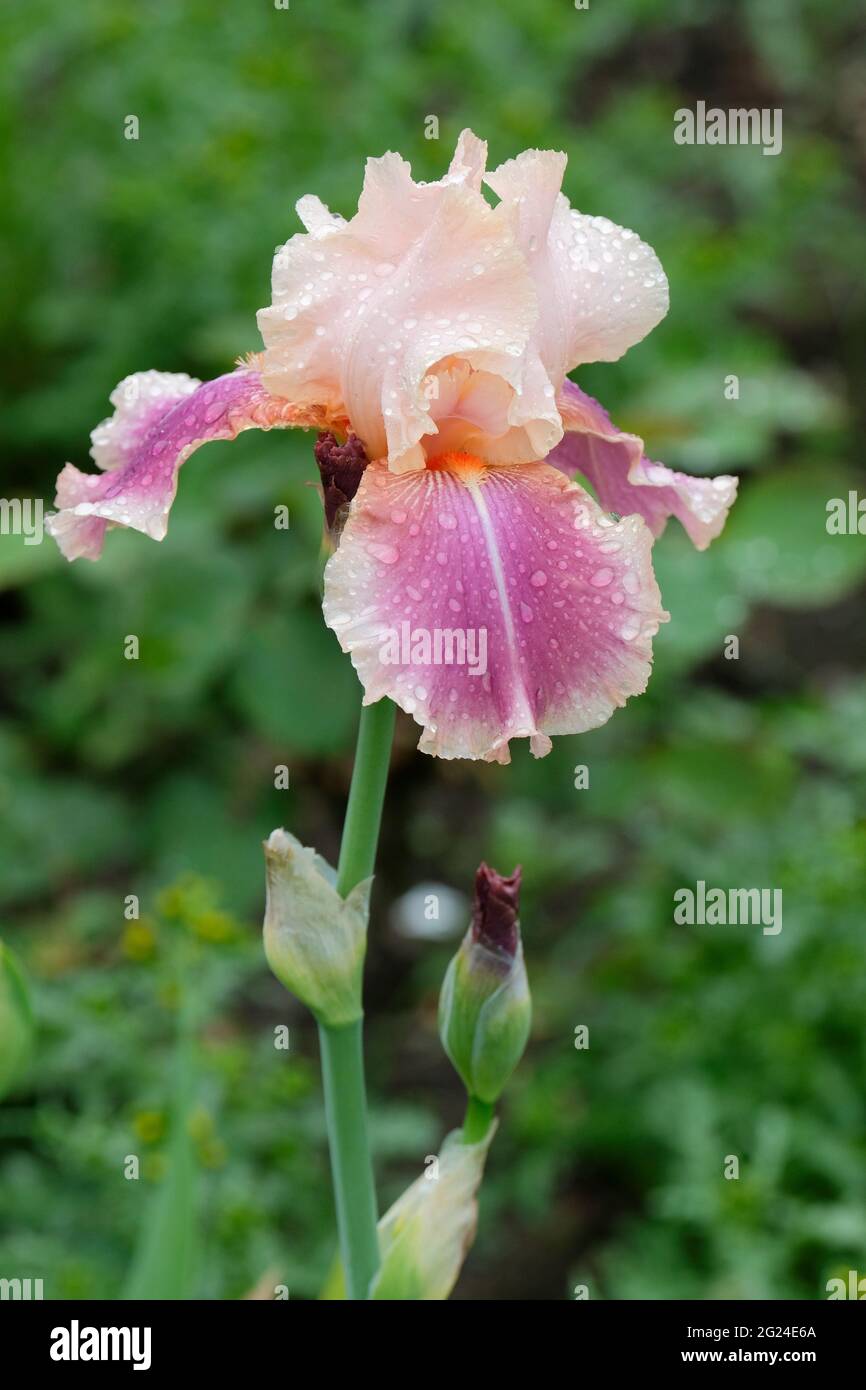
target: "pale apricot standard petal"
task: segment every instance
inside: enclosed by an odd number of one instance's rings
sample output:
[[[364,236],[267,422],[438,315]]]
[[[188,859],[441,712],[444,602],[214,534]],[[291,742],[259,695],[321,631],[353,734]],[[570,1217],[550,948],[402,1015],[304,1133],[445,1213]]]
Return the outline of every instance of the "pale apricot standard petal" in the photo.
[[[603,217],[586,215],[574,210],[560,190],[568,157],[557,151],[527,150],[486,176],[486,181],[497,194],[514,227],[519,246],[526,257],[539,298],[539,319],[535,348],[557,390],[562,384],[567,372],[584,363],[616,360],[651,331],[668,312],[669,296],[667,280],[654,251],[633,232]]]
[[[275,393],[298,402],[317,402],[347,413],[370,458],[386,457],[394,472],[423,468],[427,459],[457,447],[479,452],[490,462],[510,464],[544,458],[563,434],[555,397],[569,370],[582,362],[616,359],[655,325],[668,309],[667,281],[654,253],[627,228],[573,211],[560,190],[567,157],[559,152],[530,150],[485,175],[486,145],[464,130],[447,176],[433,183],[415,183],[408,163],[394,152],[369,161],[356,215],[348,221],[333,215],[316,199],[307,196],[297,206],[308,231],[293,236],[274,258],[272,304],[258,314],[265,345],[263,383]],[[449,414],[442,399],[443,376],[480,374],[487,397],[501,393],[494,427],[481,437],[472,413]],[[482,178],[501,200],[492,209],[480,193]],[[464,402],[477,388],[471,381],[460,397]]]
[[[439,452],[435,436],[454,421],[439,408],[439,378],[456,365],[497,379],[507,394],[494,446],[508,463],[541,457],[562,437],[554,387],[532,347],[539,314],[537,292],[506,208],[491,208],[480,192],[486,147],[469,132],[463,132],[449,173],[436,183],[415,184],[408,163],[393,152],[369,161],[357,213],[348,223],[304,199],[298,208],[310,229],[291,238],[274,259],[272,304],[258,313],[265,346],[263,380],[268,389],[295,401],[318,401],[346,411],[370,458],[387,457],[395,471],[423,468],[429,452]]]

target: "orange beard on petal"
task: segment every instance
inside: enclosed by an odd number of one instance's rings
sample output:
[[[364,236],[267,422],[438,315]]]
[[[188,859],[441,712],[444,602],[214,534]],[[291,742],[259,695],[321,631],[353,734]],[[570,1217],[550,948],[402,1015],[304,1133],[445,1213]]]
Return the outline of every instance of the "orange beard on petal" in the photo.
[[[486,464],[479,456],[463,451],[449,451],[427,461],[427,467],[434,471],[447,471],[466,483],[480,482],[487,468]]]

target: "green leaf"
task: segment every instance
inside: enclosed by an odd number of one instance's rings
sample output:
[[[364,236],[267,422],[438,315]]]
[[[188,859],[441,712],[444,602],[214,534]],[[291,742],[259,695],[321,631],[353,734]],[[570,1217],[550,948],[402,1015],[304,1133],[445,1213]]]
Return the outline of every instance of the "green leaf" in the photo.
[[[234,696],[242,716],[273,742],[307,753],[335,753],[349,746],[357,719],[358,684],[347,657],[343,655],[318,610],[298,609],[270,617],[248,634],[233,681]]]
[[[746,597],[789,605],[818,606],[837,600],[859,584],[866,573],[866,537],[859,535],[832,535],[827,532],[828,502],[835,498],[847,499],[849,490],[855,489],[856,480],[838,468],[802,464],[749,483],[734,506],[719,548],[738,591]]]
[[[197,1261],[198,1235],[197,1163],[190,1126],[196,1071],[194,1042],[183,1023],[174,1064],[175,1090],[167,1173],[149,1205],[142,1225],[139,1243],[122,1297],[126,1300],[184,1300],[192,1296]]]

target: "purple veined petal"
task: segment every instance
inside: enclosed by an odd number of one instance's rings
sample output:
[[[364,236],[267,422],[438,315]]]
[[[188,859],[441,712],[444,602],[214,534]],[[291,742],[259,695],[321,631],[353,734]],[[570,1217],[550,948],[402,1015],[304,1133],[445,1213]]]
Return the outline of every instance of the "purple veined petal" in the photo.
[[[119,525],[139,530],[159,541],[165,537],[169,512],[176,493],[178,468],[201,446],[213,440],[233,439],[243,430],[303,426],[322,427],[326,422],[321,408],[300,407],[265,391],[257,371],[245,367],[203,384],[185,375],[150,371],[127,377],[111,395],[116,413],[94,429],[92,455],[104,472],[90,475],[67,463],[58,477],[55,504],[60,509],[45,520],[47,528],[67,559],[100,557],[106,528]]]
[[[366,469],[338,549],[325,568],[325,619],[351,657],[365,690],[365,704],[389,695],[423,727],[419,749],[441,757],[508,762],[510,738],[528,737],[536,757],[550,751],[550,735],[581,732],[603,724],[617,707],[645,688],[651,670],[651,639],[665,618],[651,564],[652,535],[639,517],[612,522],[584,490],[543,462],[490,468],[471,455],[453,454],[421,472],[394,475],[381,460]]]
[[[737,493],[738,478],[725,474],[712,478],[693,477],[647,459],[642,439],[617,429],[600,404],[568,380],[557,398],[566,434],[547,459],[570,476],[578,472],[594,487],[603,509],[623,516],[641,514],[656,537],[661,534],[670,515],[677,516],[697,549],[704,549],[720,534]]]

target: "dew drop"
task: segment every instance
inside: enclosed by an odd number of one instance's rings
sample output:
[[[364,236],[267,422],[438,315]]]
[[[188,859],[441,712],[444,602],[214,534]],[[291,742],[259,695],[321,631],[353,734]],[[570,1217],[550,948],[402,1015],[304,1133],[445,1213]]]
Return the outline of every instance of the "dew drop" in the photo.
[[[396,563],[399,558],[399,552],[395,546],[373,542],[368,544],[367,548],[370,554],[383,563],[389,565]]]

